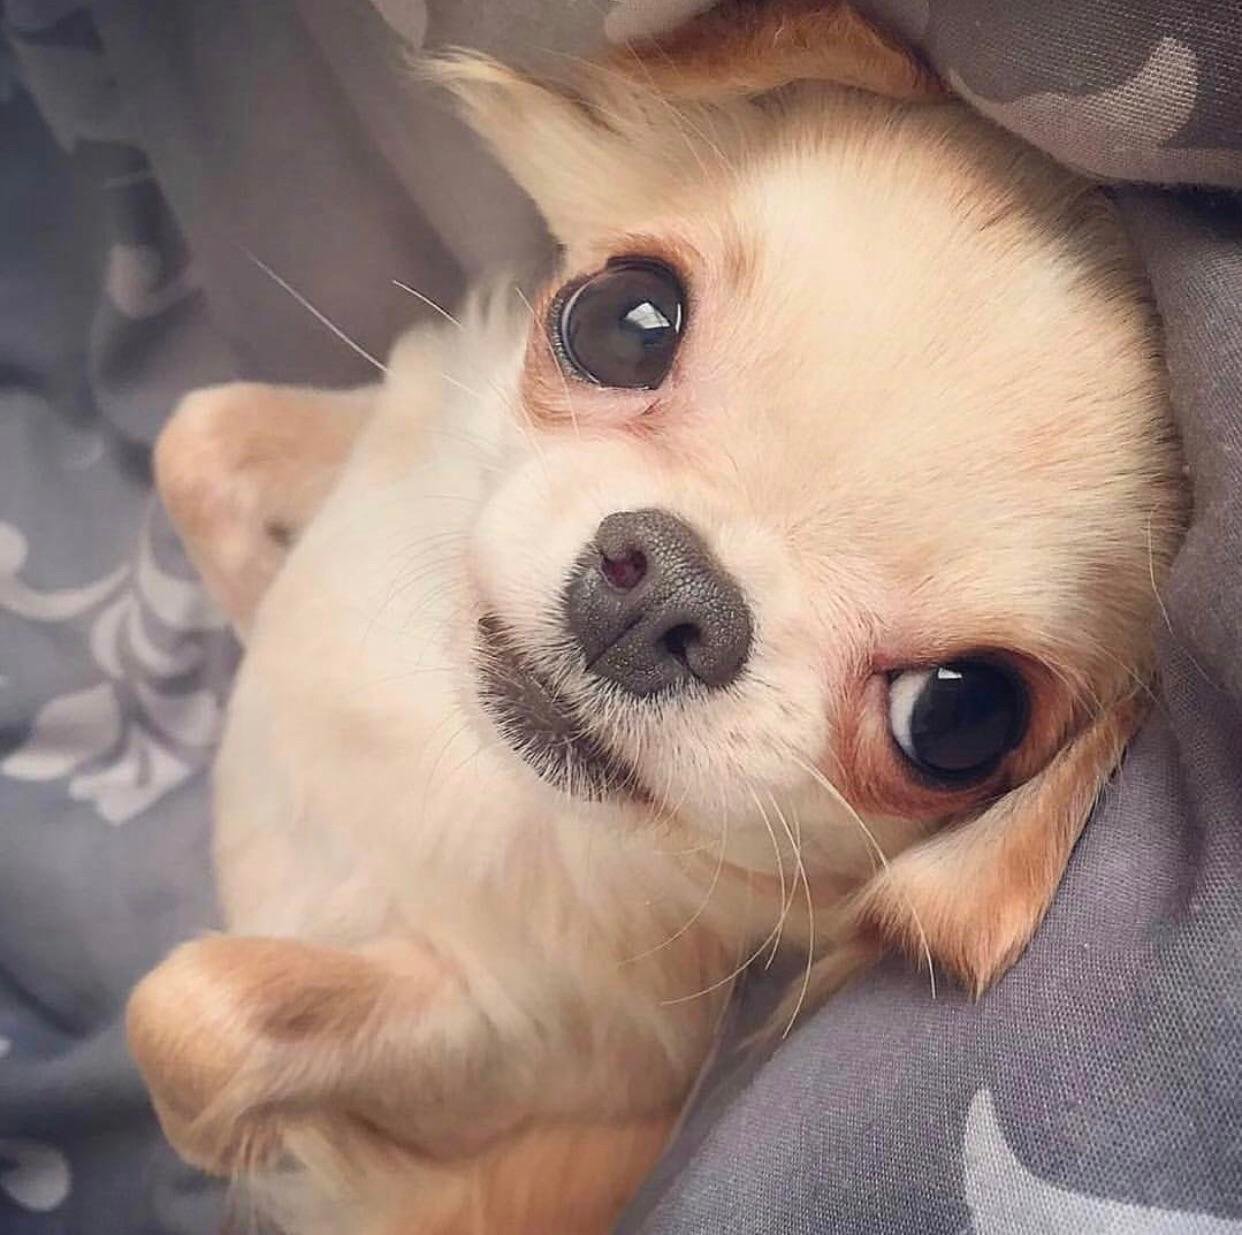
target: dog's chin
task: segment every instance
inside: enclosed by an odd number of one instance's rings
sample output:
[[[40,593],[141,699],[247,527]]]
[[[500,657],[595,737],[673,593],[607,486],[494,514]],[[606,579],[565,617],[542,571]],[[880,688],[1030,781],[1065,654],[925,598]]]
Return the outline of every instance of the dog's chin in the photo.
[[[503,740],[543,780],[565,794],[583,801],[620,801],[645,802],[649,799],[635,770],[596,736],[577,710],[531,662],[510,631],[497,616],[489,614],[479,619],[476,635],[476,661],[479,697],[484,709]]]

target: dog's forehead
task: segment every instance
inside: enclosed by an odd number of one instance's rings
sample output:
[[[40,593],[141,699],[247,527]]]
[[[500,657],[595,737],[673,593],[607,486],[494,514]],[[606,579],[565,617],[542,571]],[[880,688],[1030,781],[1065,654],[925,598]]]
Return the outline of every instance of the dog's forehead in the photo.
[[[677,370],[658,407],[670,441],[680,437],[689,457],[718,461],[722,493],[731,490],[767,520],[795,530],[809,556],[854,557],[905,597],[921,598],[927,613],[954,604],[965,628],[973,606],[982,630],[999,611],[1032,629],[1078,620],[1084,587],[1097,587],[1111,555],[1129,560],[1149,499],[1142,477],[1150,471],[1150,426],[1162,400],[1150,318],[1119,250],[1118,233],[1098,230],[1095,250],[1082,243],[1087,224],[1030,201],[972,166],[921,165],[919,148],[862,150],[813,143],[785,145],[732,176],[722,193],[685,200],[650,232],[685,269],[692,312]]]
[[[949,641],[1008,642],[1038,652],[1036,636],[1084,645],[1118,639],[1137,586],[1145,586],[1154,478],[1164,474],[1165,396],[1154,317],[1119,223],[1101,195],[956,107],[907,112],[828,92],[713,157],[674,160],[644,184],[644,210],[567,247],[567,277],[586,274],[623,254],[658,256],[681,271],[687,287],[687,323],[672,371],[652,397],[602,391],[579,395],[579,406],[643,445],[632,467],[580,457],[573,475],[590,478],[594,506],[631,502],[636,484],[646,505],[667,505],[710,529],[753,524],[791,546],[812,590],[861,612],[878,593],[892,597],[889,616],[925,630],[939,623]],[[544,383],[527,391],[554,405],[569,395],[549,371],[549,349],[536,346],[527,355]],[[590,436],[571,451],[595,452]]]

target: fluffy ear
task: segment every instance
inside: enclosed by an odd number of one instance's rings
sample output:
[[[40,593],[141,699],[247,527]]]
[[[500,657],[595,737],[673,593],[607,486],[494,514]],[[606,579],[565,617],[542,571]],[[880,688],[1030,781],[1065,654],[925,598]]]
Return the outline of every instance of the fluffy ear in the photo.
[[[649,214],[660,178],[690,159],[703,163],[714,151],[711,115],[693,111],[695,105],[757,95],[797,80],[822,80],[907,100],[940,95],[939,83],[909,55],[889,43],[849,8],[833,0],[729,0],[657,41],[626,48],[597,63],[581,65],[572,85],[560,86],[536,81],[487,58],[463,54],[427,62],[424,72],[454,92],[470,124],[488,141],[504,166],[533,199],[559,241],[570,244],[578,235],[594,235]]]
[[[486,57],[465,53],[439,58],[422,66],[425,74],[452,91],[469,125],[487,141],[502,165],[537,205],[555,239],[569,245],[580,234],[596,234],[614,225],[627,209],[620,197],[644,156],[582,94],[535,80]]]
[[[944,88],[933,73],[840,0],[725,0],[670,33],[630,49],[629,60],[653,86],[677,98],[713,99],[764,92],[800,80],[826,81],[897,99],[932,99],[944,95]],[[619,55],[615,63],[623,68],[627,57]]]
[[[244,637],[254,610],[301,529],[314,514],[334,480],[372,406],[376,387],[344,392],[238,383],[196,391],[183,399],[156,443],[154,462],[157,487],[188,552],[213,597]]]
[[[905,852],[863,890],[859,906],[863,928],[921,960],[927,957],[946,967],[977,995],[1005,971],[1025,948],[1051,902],[1074,845],[1103,786],[1115,767],[1144,710],[1136,699],[1128,699],[1111,707],[1086,727],[1040,773],[993,804],[980,815]]]

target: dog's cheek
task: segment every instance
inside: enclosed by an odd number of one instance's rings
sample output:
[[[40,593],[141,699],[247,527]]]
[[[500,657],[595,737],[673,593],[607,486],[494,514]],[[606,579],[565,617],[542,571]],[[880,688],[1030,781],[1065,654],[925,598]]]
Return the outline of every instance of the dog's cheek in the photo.
[[[719,528],[716,538],[717,553],[730,573],[740,582],[754,616],[755,638],[750,660],[738,686],[707,705],[703,717],[687,717],[690,735],[697,731],[712,757],[713,771],[728,781],[731,769],[742,768],[751,783],[779,793],[805,778],[805,765],[816,763],[828,741],[833,699],[852,664],[851,643],[826,630],[805,565],[781,536],[759,522],[732,521]]]

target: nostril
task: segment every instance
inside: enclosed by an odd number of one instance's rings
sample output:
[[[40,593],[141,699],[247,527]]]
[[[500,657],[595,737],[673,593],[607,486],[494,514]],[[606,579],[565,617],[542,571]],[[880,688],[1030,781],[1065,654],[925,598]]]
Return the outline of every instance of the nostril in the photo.
[[[662,637],[660,641],[667,652],[684,665],[688,663],[688,649],[701,640],[701,630],[692,623],[681,623],[668,630]]]
[[[727,686],[737,678],[751,653],[752,615],[739,585],[715,557],[696,530],[672,513],[654,509],[614,513],[603,519],[573,567],[564,592],[564,623],[591,677],[609,682],[639,699],[684,689],[696,682],[708,690]]]
[[[647,560],[642,550],[632,549],[619,556],[613,557],[603,554],[600,566],[601,572],[611,585],[621,591],[630,591],[641,582],[647,573]]]

